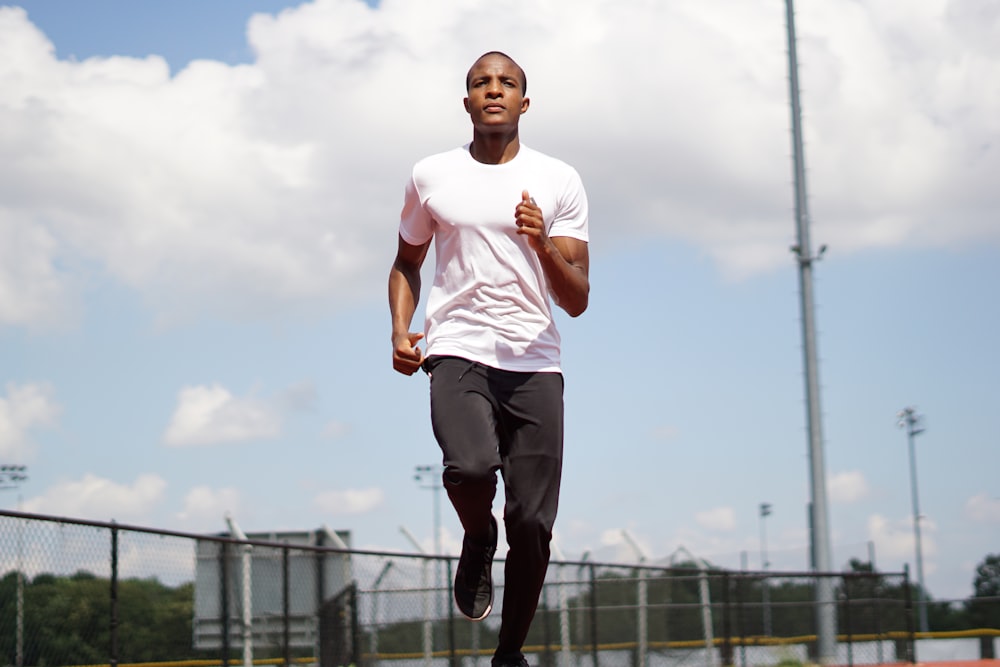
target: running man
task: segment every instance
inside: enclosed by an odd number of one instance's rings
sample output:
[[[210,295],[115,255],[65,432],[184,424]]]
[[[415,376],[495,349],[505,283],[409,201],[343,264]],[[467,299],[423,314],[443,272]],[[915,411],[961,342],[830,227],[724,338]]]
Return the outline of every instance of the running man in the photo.
[[[498,643],[492,662],[493,667],[527,667],[522,648],[536,609],[548,566],[553,525],[557,512],[563,453],[563,378],[560,365],[560,337],[553,319],[552,300],[574,318],[587,310],[589,295],[588,202],[579,174],[565,163],[520,144],[519,119],[529,109],[524,71],[508,55],[493,51],[478,58],[467,73],[464,105],[472,123],[472,141],[464,146],[419,160],[405,189],[397,252],[388,281],[394,370],[410,376],[422,368],[430,377],[431,423],[443,456],[443,483],[465,532],[453,591],[459,611],[472,620],[483,620],[493,608],[492,562],[499,534],[492,510],[499,470],[505,492],[504,519],[509,549]],[[425,334],[409,331],[421,291],[421,268],[433,239],[437,264],[426,304],[426,355],[418,345]]]

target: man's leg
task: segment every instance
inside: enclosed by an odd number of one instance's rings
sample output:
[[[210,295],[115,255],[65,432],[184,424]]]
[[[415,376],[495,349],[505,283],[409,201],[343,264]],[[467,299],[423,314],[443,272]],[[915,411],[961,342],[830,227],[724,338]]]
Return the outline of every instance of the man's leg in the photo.
[[[557,373],[511,374],[495,371],[490,375],[499,378],[494,391],[500,402],[501,457],[506,499],[504,516],[509,550],[506,560],[503,608],[499,641],[494,660],[496,664],[517,664],[523,659],[522,648],[535,613],[547,570],[552,530],[557,511],[561,475],[563,442],[563,378]]]
[[[496,472],[502,465],[498,450],[498,438],[494,402],[489,395],[484,366],[456,357],[435,357],[427,364],[431,375],[431,417],[434,434],[443,454],[444,473],[443,478],[445,488],[467,535],[479,539],[489,537],[492,504],[496,490]]]
[[[497,529],[492,514],[492,505],[496,490],[496,471],[501,467],[495,413],[496,402],[489,395],[485,367],[466,360],[450,357],[430,359],[427,367],[431,375],[431,413],[434,432],[442,451],[444,464],[443,483],[465,531],[462,554],[456,571],[455,598],[461,612],[473,620],[480,620],[490,613],[493,603],[492,563],[497,541]]]

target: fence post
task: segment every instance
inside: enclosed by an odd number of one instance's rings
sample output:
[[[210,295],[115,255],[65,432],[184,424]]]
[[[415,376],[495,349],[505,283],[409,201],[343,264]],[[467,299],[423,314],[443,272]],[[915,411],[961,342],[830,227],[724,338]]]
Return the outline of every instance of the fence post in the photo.
[[[548,667],[552,667],[551,642],[550,609],[548,601],[548,586],[543,584],[541,598],[543,633],[543,641],[544,647],[543,654],[544,658],[543,662]]]
[[[904,564],[904,593],[905,615],[908,641],[907,644],[909,654],[907,657],[907,661],[915,664],[917,661],[914,626],[912,597],[910,585],[909,568],[909,564]]]
[[[735,583],[736,595],[737,632],[739,640],[740,663],[742,667],[746,667],[746,649],[748,633],[746,618],[745,600],[746,592],[745,588],[746,580],[742,574],[737,574]]]
[[[723,602],[723,625],[722,629],[723,633],[722,646],[722,665],[728,666],[733,664],[732,656],[731,633],[731,613],[730,588],[729,571],[723,571],[722,576]],[[714,659],[709,663],[714,665]]]
[[[638,667],[647,667],[648,661],[648,573],[641,563],[638,569],[637,598],[637,658],[636,663]]]
[[[229,663],[230,647],[229,618],[229,592],[228,581],[229,577],[228,566],[228,542],[222,542],[220,552],[220,569],[221,625],[222,663],[223,667],[228,667]]]
[[[361,664],[360,635],[360,626],[358,585],[356,581],[352,581],[349,585],[350,591],[348,598],[350,602],[351,628],[351,658],[352,664],[356,666]],[[347,557],[342,554],[343,557]]]
[[[119,656],[118,638],[119,620],[118,591],[118,527],[116,521],[111,521],[111,564],[110,597],[110,667],[117,667]]]
[[[599,663],[598,658],[598,630],[597,607],[597,588],[595,571],[595,567],[592,562],[589,566],[590,586],[590,609],[591,631],[591,650],[593,663],[592,667],[598,667]]]
[[[843,613],[847,646],[848,662],[849,667],[853,667],[853,646],[851,612],[850,578],[845,573],[841,578],[844,601],[844,611]]]
[[[314,554],[315,560],[315,580],[316,640],[315,654],[321,667],[324,667],[321,658],[323,654],[322,629],[323,610],[326,602],[326,570],[325,566],[326,554],[324,550],[316,550]],[[321,547],[325,546],[325,535],[322,529],[315,531],[315,538],[317,546]]]
[[[291,667],[290,630],[290,584],[289,561],[289,548],[286,541],[286,545],[282,549],[282,573],[283,613],[283,654],[285,667]]]
[[[449,659],[451,667],[459,667],[456,642],[455,625],[454,604],[447,604],[448,612]],[[449,602],[454,598],[452,564],[451,557],[445,560],[448,598]]]
[[[875,611],[874,616],[875,630],[877,638],[877,659],[880,665],[884,663],[883,654],[882,608],[883,602],[881,597],[882,587],[880,584],[881,580],[879,574],[872,577],[873,598],[875,599],[874,609]],[[873,575],[874,573],[874,565],[873,567]]]

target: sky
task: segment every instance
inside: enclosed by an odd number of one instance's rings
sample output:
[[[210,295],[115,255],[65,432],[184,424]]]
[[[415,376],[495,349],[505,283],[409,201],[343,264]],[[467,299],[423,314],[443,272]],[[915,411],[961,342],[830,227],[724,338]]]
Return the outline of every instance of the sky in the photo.
[[[192,532],[224,533],[227,513],[246,531],[348,529],[356,547],[412,552],[403,527],[433,552],[435,504],[441,502],[441,543],[446,554],[459,552],[461,530],[444,496],[414,475],[416,466],[441,464],[429,423],[426,377],[392,372],[386,288],[405,182],[415,160],[470,141],[470,124],[462,106],[465,70],[485,50],[503,49],[525,67],[532,105],[520,124],[522,142],[576,166],[591,199],[591,301],[577,320],[560,315],[566,383],[566,459],[555,547],[567,559],[665,562],[683,550],[722,567],[747,567],[797,571],[808,569],[810,483],[795,233],[784,3],[779,0],[683,0],[667,3],[609,0],[386,0],[373,6],[356,0],[134,3],[127,0],[6,2],[0,17],[0,463],[28,466],[28,482],[0,492],[2,508]],[[975,566],[1000,546],[1000,298],[1000,86],[1000,6],[988,0],[817,0],[796,6],[811,242],[828,246],[814,270],[823,443],[833,563],[840,570],[854,557],[894,573],[916,565],[908,440],[896,414],[910,405],[924,418],[915,448],[926,589],[937,600],[971,596]]]

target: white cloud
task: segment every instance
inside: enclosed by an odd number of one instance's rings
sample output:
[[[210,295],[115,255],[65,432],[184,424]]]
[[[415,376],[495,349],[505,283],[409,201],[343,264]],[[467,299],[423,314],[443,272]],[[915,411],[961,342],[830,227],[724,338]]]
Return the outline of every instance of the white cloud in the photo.
[[[336,515],[349,515],[364,514],[380,507],[384,501],[384,493],[382,489],[373,487],[365,489],[333,490],[320,493],[314,498],[314,506],[321,511]]]
[[[732,507],[721,507],[695,513],[695,521],[701,526],[708,529],[718,531],[731,531],[736,527],[735,513]]]
[[[13,213],[0,203],[0,325],[26,325],[33,328],[58,324],[66,320],[70,303],[65,276],[55,267],[58,241],[44,225],[33,224],[28,216]]]
[[[1000,498],[991,497],[984,493],[980,493],[967,499],[964,505],[964,513],[970,518],[976,521],[986,523],[1000,523]]]
[[[846,471],[831,476],[828,480],[828,489],[831,501],[843,503],[853,503],[863,499],[868,496],[870,490],[864,475],[859,471]]]
[[[203,311],[246,318],[322,303],[324,308],[382,295],[406,172],[420,156],[467,141],[471,133],[461,105],[464,71],[479,52],[494,47],[508,51],[526,66],[533,103],[522,127],[525,142],[563,157],[581,170],[592,198],[595,243],[621,237],[665,236],[691,242],[734,277],[787,264],[792,223],[783,7],[763,0],[683,0],[669,4],[587,0],[570,3],[384,2],[374,10],[358,0],[312,3],[249,21],[248,38],[257,60],[248,66],[196,60],[173,77],[162,58],[93,58],[78,62],[56,60],[54,48],[19,8],[0,8],[0,317],[0,325],[48,324],[91,265],[137,292],[166,320]],[[989,141],[1000,133],[1000,92],[980,82],[1000,79],[994,39],[998,12],[973,3],[913,0],[902,13],[883,3],[844,4],[820,0],[799,9],[807,159],[815,238],[839,250],[912,243],[935,245],[997,241],[999,154]]]
[[[869,517],[868,522],[868,536],[875,544],[879,560],[883,558],[912,561],[915,553],[915,537],[913,527],[912,517],[893,522],[880,515],[876,514]],[[925,558],[936,553],[936,545],[933,536],[937,526],[925,517],[921,521],[921,542],[922,552]]]
[[[610,558],[618,562],[627,562],[634,563],[642,559],[656,558],[648,540],[643,536],[628,532],[628,538],[626,538],[626,532],[620,529],[604,530],[599,537],[601,547],[612,547],[615,555]]]
[[[25,501],[24,506],[26,511],[46,514],[65,515],[102,521],[127,519],[132,521],[143,519],[162,502],[167,485],[166,481],[154,474],[139,475],[132,484],[122,484],[88,473],[79,480],[64,482],[50,488],[42,495]]]
[[[213,489],[207,486],[198,486],[190,490],[184,497],[182,510],[176,516],[177,520],[181,522],[187,530],[216,528],[222,530],[224,526],[225,515],[229,514],[239,518],[242,507],[242,500],[240,492],[234,488]]]
[[[657,440],[668,442],[677,440],[680,436],[680,431],[676,425],[666,424],[654,428],[651,433],[652,437]]]
[[[322,433],[323,436],[331,439],[337,439],[344,436],[350,432],[350,424],[336,420],[330,420],[324,427]]]
[[[0,459],[8,463],[22,463],[31,456],[34,448],[29,436],[33,429],[55,426],[60,410],[59,405],[55,402],[53,388],[43,383],[29,383],[25,384],[7,383],[6,388],[6,398],[0,396]]]
[[[281,416],[275,405],[259,399],[235,397],[225,388],[217,384],[209,386],[197,386],[185,387],[179,392],[178,403],[164,436],[164,441],[167,445],[178,446],[205,445],[269,438],[277,436],[281,428]]]

